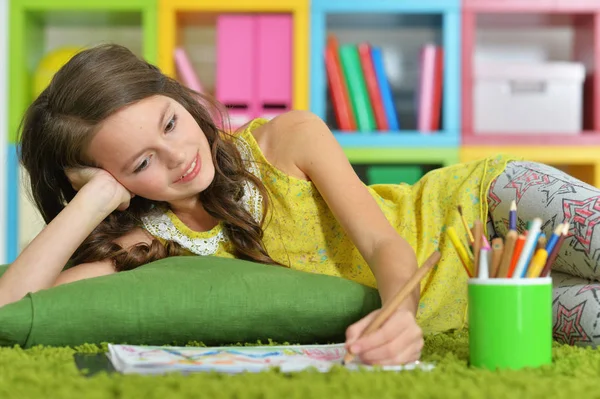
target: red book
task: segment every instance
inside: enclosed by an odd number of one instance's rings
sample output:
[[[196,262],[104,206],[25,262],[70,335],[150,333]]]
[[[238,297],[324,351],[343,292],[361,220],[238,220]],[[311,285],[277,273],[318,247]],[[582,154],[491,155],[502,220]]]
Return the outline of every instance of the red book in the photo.
[[[377,80],[371,54],[371,46],[367,43],[362,43],[358,45],[358,49],[361,65],[365,80],[369,97],[374,113],[376,125],[378,130],[383,131],[389,130],[389,125],[387,121],[381,93]]]
[[[436,47],[434,68],[433,83],[432,107],[431,114],[432,119],[431,124],[432,131],[438,131],[440,128],[440,124],[442,103],[443,71],[443,63],[444,55],[442,47]]]
[[[355,119],[351,105],[347,86],[339,57],[339,44],[335,36],[329,34],[327,42],[325,54],[325,61],[328,83],[335,115],[339,129],[343,131],[357,131]]]

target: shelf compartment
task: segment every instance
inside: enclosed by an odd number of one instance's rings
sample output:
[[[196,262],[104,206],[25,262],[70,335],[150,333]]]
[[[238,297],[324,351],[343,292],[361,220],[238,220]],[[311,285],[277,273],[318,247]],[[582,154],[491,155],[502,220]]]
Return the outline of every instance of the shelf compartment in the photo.
[[[594,54],[600,54],[600,13],[548,11],[538,14],[530,10],[505,11],[496,13],[466,8],[463,12],[462,40],[462,142],[468,145],[487,144],[520,145],[551,144],[589,145],[598,143],[600,135],[600,116],[594,111],[600,103],[600,66]],[[485,132],[478,134],[474,128],[474,71],[475,63],[484,60],[514,60],[534,62],[553,61],[573,61],[580,62],[585,66],[586,74],[583,90],[583,113],[582,120],[583,132],[576,134],[564,134],[537,132],[522,134],[510,133],[506,134]],[[503,54],[497,49],[508,49],[509,53]]]
[[[393,134],[412,136],[416,134],[416,120],[414,102],[416,65],[418,64],[418,50],[422,44],[433,43],[444,47],[444,80],[441,129],[436,132],[426,132],[423,136],[433,135],[440,136],[440,145],[456,145],[458,141],[460,106],[459,80],[460,76],[460,14],[456,5],[449,1],[442,4],[438,2],[393,2],[383,1],[369,2],[367,9],[361,2],[350,1],[342,3],[324,2],[313,2],[311,18],[311,90],[310,104],[311,110],[325,120],[332,129],[337,129],[330,101],[324,61],[324,51],[328,34],[333,33],[338,38],[340,45],[366,42],[382,48],[385,55],[386,70],[393,91],[400,122],[400,131]],[[382,141],[391,145],[387,139],[378,137],[386,134],[375,130],[366,135],[376,141]],[[352,138],[345,139],[346,132],[337,135],[344,138],[343,143],[351,143],[357,139]],[[414,145],[421,145],[417,138]],[[396,33],[390,38],[390,30]],[[431,142],[428,136],[423,142]],[[401,143],[392,137],[392,142]],[[412,32],[414,37],[407,41]],[[358,139],[362,142],[367,139]]]
[[[308,0],[288,0],[284,1],[270,0],[235,0],[224,2],[217,0],[208,0],[200,2],[192,0],[159,0],[159,29],[160,27],[158,65],[165,74],[176,78],[175,65],[173,56],[175,48],[182,46],[186,49],[200,78],[208,83],[208,89],[211,90],[215,77],[216,60],[215,29],[217,15],[225,13],[288,13],[292,15],[293,21],[292,102],[292,109],[308,109],[308,21],[309,5]],[[194,52],[200,49],[205,57],[194,56]],[[242,59],[239,65],[243,65]]]
[[[43,222],[37,211],[21,191],[21,170],[17,161],[16,148],[19,126],[22,116],[34,97],[32,90],[32,77],[42,57],[50,51],[65,46],[85,47],[105,42],[112,42],[124,45],[140,56],[152,63],[156,63],[157,35],[156,3],[151,0],[90,0],[83,2],[72,0],[11,0],[9,4],[9,82],[8,129],[9,153],[6,170],[7,176],[7,207],[9,214],[7,222],[7,261],[12,261],[20,251],[43,228]]]

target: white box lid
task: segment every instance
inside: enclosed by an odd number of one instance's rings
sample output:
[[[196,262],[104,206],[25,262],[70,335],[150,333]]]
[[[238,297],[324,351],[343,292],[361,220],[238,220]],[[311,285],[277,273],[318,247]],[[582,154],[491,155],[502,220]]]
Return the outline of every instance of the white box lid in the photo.
[[[536,63],[523,62],[517,63],[500,63],[496,62],[492,63],[486,62],[475,65],[475,78],[482,80],[508,80],[513,79],[536,80],[558,80],[583,81],[585,74],[585,68],[582,63],[572,62],[558,62]]]

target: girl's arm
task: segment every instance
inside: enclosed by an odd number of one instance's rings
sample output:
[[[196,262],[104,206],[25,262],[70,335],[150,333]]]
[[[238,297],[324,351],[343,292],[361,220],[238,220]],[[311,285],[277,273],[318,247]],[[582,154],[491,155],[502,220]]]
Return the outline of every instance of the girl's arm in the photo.
[[[383,302],[391,298],[415,272],[417,267],[416,255],[406,240],[402,238],[390,224],[372,196],[354,171],[345,154],[330,130],[322,120],[309,112],[293,111],[272,120],[265,140],[268,154],[276,162],[285,162],[286,170],[294,166],[314,183],[333,213],[374,273]],[[405,306],[414,313],[419,299],[419,289],[415,290]]]
[[[342,149],[328,127],[321,119],[310,113],[302,111],[292,111],[273,120],[264,140],[273,159],[291,168],[297,167],[298,173],[302,173],[315,184],[322,196],[373,272],[377,282],[380,295],[384,304],[391,299],[406,283],[417,269],[416,254],[407,241],[400,236],[390,224],[372,196],[354,171]],[[351,351],[358,353],[363,360],[371,363],[388,364],[418,360],[423,343],[422,333],[415,320],[420,294],[418,286],[395,315],[370,337],[353,342],[373,317],[373,313],[352,326],[347,330],[347,340]]]
[[[72,255],[78,247],[100,222],[116,209],[129,201],[130,197],[129,193],[115,180],[107,176],[99,176],[83,186],[73,199],[32,241],[21,253],[0,278],[0,306],[20,300],[28,293],[51,287],[56,284],[57,278]]]

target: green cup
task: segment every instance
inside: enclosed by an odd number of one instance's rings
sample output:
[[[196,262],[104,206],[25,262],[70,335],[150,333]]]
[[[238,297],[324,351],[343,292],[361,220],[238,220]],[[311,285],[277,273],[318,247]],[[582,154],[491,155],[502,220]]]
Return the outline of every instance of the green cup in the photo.
[[[552,363],[552,278],[495,278],[485,279],[471,278],[468,284],[469,316],[469,342],[471,366],[494,370],[501,369],[519,369],[525,367],[535,367]]]

